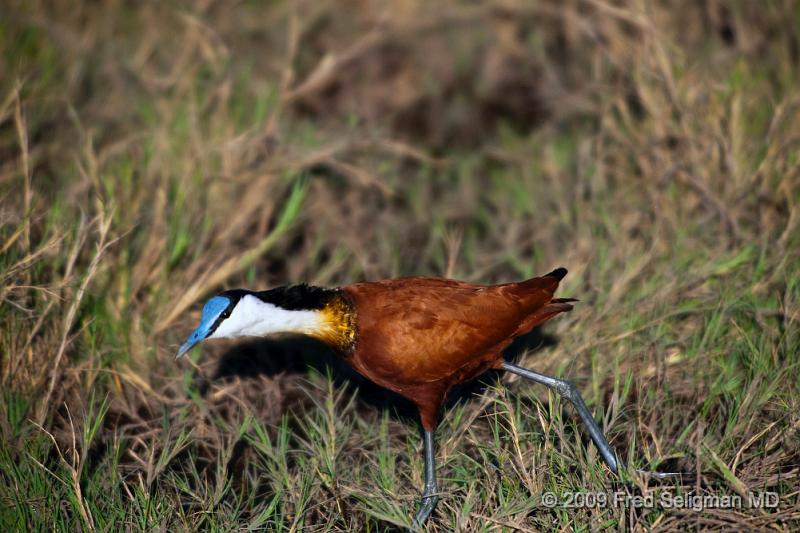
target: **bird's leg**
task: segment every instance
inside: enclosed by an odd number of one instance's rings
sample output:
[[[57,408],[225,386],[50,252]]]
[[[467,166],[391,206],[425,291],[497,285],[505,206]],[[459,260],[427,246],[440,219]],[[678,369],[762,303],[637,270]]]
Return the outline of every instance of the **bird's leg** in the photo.
[[[523,377],[545,385],[555,390],[564,398],[573,404],[583,422],[586,426],[593,441],[599,450],[605,462],[614,473],[618,473],[619,463],[614,452],[608,443],[603,434],[574,384],[569,381],[556,378],[535,372],[504,361],[502,368]]]
[[[439,499],[435,471],[434,442],[434,435],[433,431],[425,430],[424,435],[425,480],[425,484],[421,502],[419,509],[414,518],[413,527],[415,530],[422,527],[434,509]]]
[[[593,441],[599,450],[605,462],[614,473],[619,473],[620,463],[603,434],[574,384],[569,381],[556,378],[535,372],[504,361],[502,368],[526,378],[554,389],[564,398],[573,404],[583,422],[587,428]],[[662,479],[684,474],[678,473],[656,472],[637,470],[639,473]]]

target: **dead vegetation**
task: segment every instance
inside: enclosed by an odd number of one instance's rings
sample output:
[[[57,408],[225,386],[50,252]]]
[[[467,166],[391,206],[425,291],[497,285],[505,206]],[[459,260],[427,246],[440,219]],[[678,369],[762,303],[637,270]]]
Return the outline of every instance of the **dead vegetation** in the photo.
[[[573,312],[547,327],[548,336],[519,349],[529,367],[574,378],[622,456],[639,467],[699,471],[698,479],[659,486],[612,481],[560,402],[512,378],[452,407],[439,431],[443,498],[430,531],[581,529],[591,522],[619,529],[792,530],[798,526],[798,365],[800,194],[797,5],[793,2],[458,2],[380,1],[244,3],[105,2],[11,2],[2,8],[0,29],[0,521],[4,529],[384,531],[407,523],[421,487],[420,439],[405,407],[384,409],[395,400],[328,359],[320,346],[302,342],[207,346],[198,362],[173,363],[174,350],[195,319],[201,299],[226,286],[266,287],[300,281],[330,285],[400,275],[443,275],[487,283],[531,276],[562,264],[571,270],[562,293],[582,300]],[[577,490],[725,494],[773,491],[781,498],[775,509],[543,508],[539,495]]]

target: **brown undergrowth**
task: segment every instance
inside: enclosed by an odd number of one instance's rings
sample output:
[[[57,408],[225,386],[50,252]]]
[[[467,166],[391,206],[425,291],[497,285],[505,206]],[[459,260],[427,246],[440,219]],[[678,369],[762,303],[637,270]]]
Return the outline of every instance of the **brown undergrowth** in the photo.
[[[560,295],[580,298],[580,305],[513,349],[524,365],[575,380],[619,453],[635,467],[700,473],[668,482],[619,481],[606,470],[568,408],[552,395],[506,376],[502,388],[493,377],[455,397],[438,432],[442,500],[430,523],[430,531],[609,529],[791,530],[798,527],[798,370],[800,179],[797,4],[790,2],[442,2],[121,2],[7,2],[0,10],[0,522],[9,529],[383,531],[408,524],[422,485],[421,445],[412,409],[337,363],[321,345],[301,340],[207,345],[188,362],[174,362],[174,351],[196,321],[202,299],[227,286],[263,288],[299,281],[328,285],[403,275],[443,275],[482,283],[533,277],[562,264],[570,270]],[[540,495],[576,492],[723,496],[773,492],[779,500],[775,508],[545,507]]]

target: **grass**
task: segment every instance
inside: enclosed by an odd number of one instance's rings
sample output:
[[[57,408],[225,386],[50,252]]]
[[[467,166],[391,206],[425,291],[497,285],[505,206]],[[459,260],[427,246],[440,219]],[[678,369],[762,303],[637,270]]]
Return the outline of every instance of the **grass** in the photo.
[[[369,383],[343,384],[341,368],[318,363],[319,346],[284,344],[211,344],[176,363],[173,352],[196,322],[202,299],[228,286],[268,287],[299,281],[329,285],[404,275],[440,275],[487,283],[525,278],[564,264],[570,271],[559,294],[581,299],[575,310],[545,326],[545,343],[522,350],[521,364],[575,381],[619,455],[636,468],[699,472],[697,478],[657,482],[610,474],[569,408],[550,392],[508,376],[448,409],[437,433],[441,498],[429,531],[642,530],[793,530],[799,526],[800,278],[799,10],[793,2],[684,4],[680,2],[450,3],[436,7],[410,0],[386,7],[325,2],[226,3],[10,2],[0,24],[0,528],[4,530],[154,530],[387,531],[408,525],[422,486],[421,438],[415,422],[389,408]],[[545,507],[542,494],[590,493],[736,495],[771,491],[779,497],[776,508]]]

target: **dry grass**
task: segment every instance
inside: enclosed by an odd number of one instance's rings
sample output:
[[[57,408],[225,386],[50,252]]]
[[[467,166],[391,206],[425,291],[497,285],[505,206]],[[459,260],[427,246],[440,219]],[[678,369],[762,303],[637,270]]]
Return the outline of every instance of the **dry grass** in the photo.
[[[461,2],[379,1],[242,3],[6,2],[0,21],[0,518],[2,529],[384,531],[408,524],[422,485],[421,442],[416,428],[379,389],[357,380],[310,343],[208,345],[201,360],[177,364],[172,355],[197,318],[200,300],[226,286],[268,287],[298,281],[330,285],[401,275],[445,275],[484,283],[524,278],[563,264],[571,270],[561,294],[581,298],[576,310],[547,326],[546,342],[521,353],[526,366],[575,379],[620,454],[637,467],[698,471],[698,479],[624,484],[610,475],[566,408],[546,392],[508,377],[449,409],[438,433],[442,500],[430,524],[430,531],[642,529],[791,530],[800,526],[799,484],[800,160],[799,10],[794,2]],[[775,491],[781,500],[775,509],[543,508],[542,492],[625,490],[638,495],[685,491],[707,495]]]

